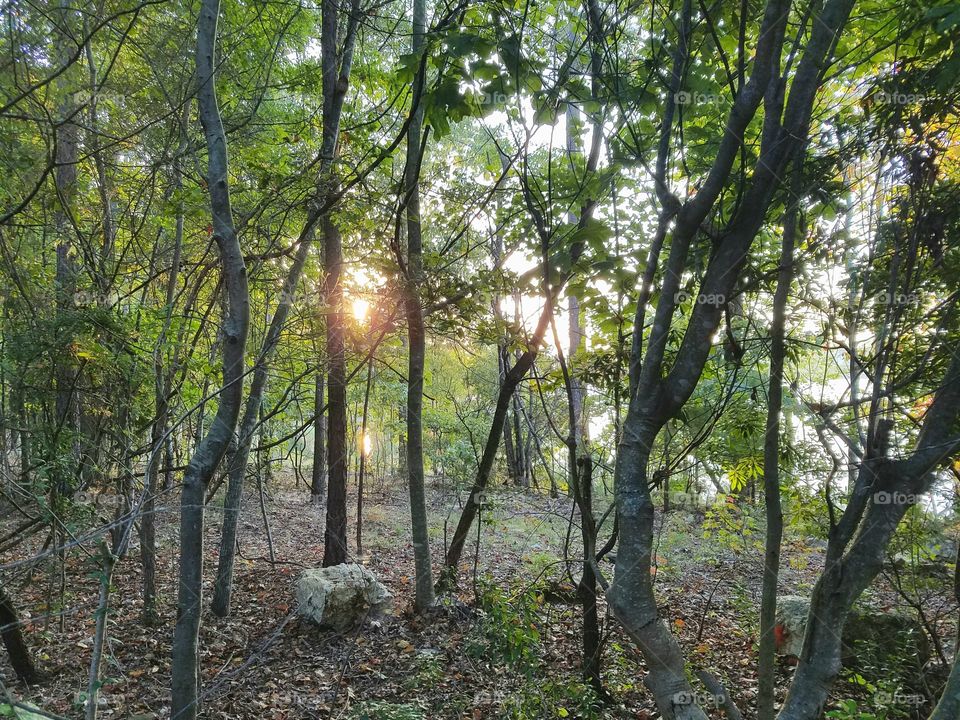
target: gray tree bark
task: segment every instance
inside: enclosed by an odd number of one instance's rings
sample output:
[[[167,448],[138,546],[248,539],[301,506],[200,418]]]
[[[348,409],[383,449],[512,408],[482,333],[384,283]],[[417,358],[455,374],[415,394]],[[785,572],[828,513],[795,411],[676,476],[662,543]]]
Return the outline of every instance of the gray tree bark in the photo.
[[[644,303],[639,303],[634,322],[634,344],[631,356],[631,395],[616,461],[615,480],[620,535],[614,582],[608,593],[609,605],[644,655],[649,671],[645,680],[665,720],[704,720],[706,714],[688,699],[694,696],[680,647],[659,614],[650,574],[654,514],[648,482],[649,457],[659,431],[688,401],[705,366],[722,312],[721,304],[696,303],[671,369],[663,368],[679,286],[693,238],[712,209],[730,175],[746,130],[766,95],[759,159],[738,211],[733,216],[713,252],[700,288],[701,295],[729,298],[753,240],[762,225],[775,187],[788,159],[793,156],[807,124],[823,70],[854,1],[830,0],[813,21],[810,37],[799,61],[786,106],[780,73],[780,58],[791,3],[786,0],[770,0],[765,8],[751,77],[738,93],[728,116],[727,128],[710,171],[697,193],[683,203],[666,189],[666,169],[671,147],[672,118],[663,124],[656,179],[664,213],[655,237],[661,237],[673,221],[671,245],[647,348],[643,354]],[[684,9],[689,23],[689,2]],[[672,113],[672,96],[666,105]]]
[[[230,463],[227,495],[224,504],[224,520],[212,609],[217,616],[224,617],[229,614],[232,593],[237,531],[244,484],[252,442],[256,431],[269,376],[269,367],[294,300],[313,241],[318,217],[312,208],[300,236],[294,262],[285,279],[278,304],[254,364],[252,381],[239,431],[239,441]],[[348,85],[359,18],[355,3],[349,15],[343,49],[339,46],[337,28],[339,17],[338,6],[324,3],[324,13],[333,13],[332,17],[324,16],[322,38],[324,63],[332,60],[333,84],[327,82],[327,65],[324,66],[323,140],[321,150],[321,175],[324,181],[332,174],[343,104]],[[324,222],[329,221],[330,205],[328,201]],[[332,58],[327,55],[332,48]]]
[[[172,652],[171,716],[176,720],[195,720],[198,710],[198,640],[202,605],[204,505],[206,487],[221,462],[235,430],[242,401],[245,347],[249,322],[249,298],[246,268],[234,225],[230,196],[226,138],[218,106],[216,90],[216,49],[219,0],[202,0],[198,24],[196,54],[197,102],[208,154],[207,179],[212,215],[213,236],[218,247],[224,288],[227,301],[222,324],[222,352],[223,384],[215,417],[196,449],[184,474],[181,504],[178,615],[174,633]]]
[[[343,298],[341,279],[343,259],[341,233],[328,208],[322,219],[325,270],[324,297],[327,310],[326,329],[328,373],[327,436],[328,481],[323,566],[331,566],[346,562],[348,558],[347,531],[347,501],[346,492],[348,461],[347,432],[345,334]],[[323,0],[321,8],[321,60],[322,64],[324,157],[330,160],[330,167],[325,179],[329,209],[338,189],[337,174],[334,165],[338,134],[340,113],[349,77],[351,54],[344,50],[342,62],[338,48],[339,4],[336,0]],[[354,37],[359,17],[359,0],[351,0],[350,21]]]
[[[421,87],[417,87],[413,97],[414,107],[407,135],[406,173],[407,291],[405,300],[409,342],[406,411],[406,463],[411,509],[411,523],[415,568],[415,610],[422,613],[434,604],[434,591],[425,496],[422,413],[425,357],[425,329],[420,293],[423,282],[422,232],[420,209],[419,176],[422,162],[421,141],[423,122],[423,109],[420,100]],[[426,24],[426,0],[414,0],[412,24],[412,53],[416,55],[424,50]],[[424,81],[422,73],[417,75],[420,83]]]
[[[172,387],[173,371],[164,367],[164,347],[173,317],[173,308],[180,269],[184,224],[184,205],[180,198],[176,214],[173,255],[167,283],[165,302],[165,320],[153,352],[154,376],[154,418],[151,424],[151,449],[145,470],[144,487],[145,494],[140,521],[140,544],[143,596],[142,621],[147,626],[157,625],[159,621],[156,605],[156,501],[159,490],[159,472],[163,458],[168,469],[172,463],[168,450],[170,441],[168,436],[169,404]],[[180,120],[181,141],[173,162],[174,191],[182,190],[182,174],[179,157],[186,149],[186,128],[192,102],[186,102]]]
[[[777,596],[783,528],[783,519],[780,491],[779,459],[780,451],[780,415],[782,407],[785,351],[785,324],[786,306],[793,275],[793,257],[799,210],[797,201],[790,204],[784,223],[778,279],[774,296],[771,329],[770,363],[764,448],[764,497],[766,512],[766,530],[759,633],[758,664],[758,720],[772,720],[774,713],[776,669],[774,627],[776,623]],[[794,172],[793,193],[799,193],[800,162],[798,158]]]

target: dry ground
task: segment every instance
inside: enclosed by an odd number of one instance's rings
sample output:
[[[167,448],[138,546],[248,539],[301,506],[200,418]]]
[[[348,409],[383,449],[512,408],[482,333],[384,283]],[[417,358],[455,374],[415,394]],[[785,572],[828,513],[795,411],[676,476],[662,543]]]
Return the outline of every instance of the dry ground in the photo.
[[[410,717],[451,718],[540,717],[517,707],[537,707],[539,693],[549,716],[575,717],[586,712],[577,708],[579,621],[575,608],[543,601],[536,593],[546,578],[564,579],[563,549],[571,510],[568,500],[499,492],[482,525],[479,557],[475,570],[473,539],[465,555],[459,599],[424,621],[410,614],[412,558],[405,493],[374,488],[365,502],[364,553],[360,558],[396,595],[393,615],[343,636],[321,631],[296,617],[292,589],[299,570],[322,563],[322,514],[302,489],[276,489],[267,505],[277,562],[270,562],[257,496],[245,500],[232,616],[224,621],[205,612],[202,637],[203,718],[286,720],[295,718]],[[703,539],[697,516],[672,512],[658,537],[657,571],[663,610],[693,662],[718,674],[743,709],[751,708],[755,694],[755,639],[749,631],[759,599],[759,554],[748,547],[739,552]],[[85,691],[97,599],[96,567],[87,554],[96,543],[86,540],[67,554],[65,604],[59,605],[59,565],[50,558],[6,573],[27,624],[27,636],[48,679],[40,688],[19,688],[3,658],[0,675],[14,693],[61,717],[80,717],[79,694]],[[162,624],[156,629],[141,626],[138,547],[118,566],[111,610],[101,718],[167,718],[169,659],[176,595],[176,497],[172,497],[161,517],[159,564]],[[532,597],[535,657],[528,663],[509,662],[482,644],[482,615],[474,611],[474,578],[490,577],[506,589],[505,598]],[[600,714],[604,717],[656,718],[655,709],[642,687],[643,661],[615,625],[608,622],[609,641],[605,657],[605,681],[613,699]],[[818,550],[797,542],[787,544],[783,582],[787,592],[807,589],[822,561]],[[442,556],[445,528],[457,522],[457,491],[435,486],[429,494],[435,562]],[[215,567],[220,518],[216,500],[208,513],[205,550],[208,583]],[[43,549],[41,536],[0,560],[5,566]],[[406,704],[392,713],[370,711],[371,700]],[[784,682],[793,669],[783,662],[779,668]]]

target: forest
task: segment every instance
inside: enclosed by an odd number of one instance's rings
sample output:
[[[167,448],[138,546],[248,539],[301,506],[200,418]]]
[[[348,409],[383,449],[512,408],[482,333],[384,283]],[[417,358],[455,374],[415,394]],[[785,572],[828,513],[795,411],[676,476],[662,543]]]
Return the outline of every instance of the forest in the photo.
[[[312,719],[959,720],[960,706],[960,4],[954,0],[23,0],[0,0],[0,718],[27,720]]]

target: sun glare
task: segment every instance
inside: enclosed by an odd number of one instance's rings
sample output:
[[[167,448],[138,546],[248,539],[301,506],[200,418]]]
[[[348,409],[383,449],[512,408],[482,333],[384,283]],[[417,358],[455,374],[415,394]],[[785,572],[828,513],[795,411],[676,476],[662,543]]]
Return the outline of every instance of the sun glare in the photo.
[[[369,301],[363,298],[355,298],[352,303],[352,309],[354,317],[358,322],[362,323],[366,321],[369,311]]]

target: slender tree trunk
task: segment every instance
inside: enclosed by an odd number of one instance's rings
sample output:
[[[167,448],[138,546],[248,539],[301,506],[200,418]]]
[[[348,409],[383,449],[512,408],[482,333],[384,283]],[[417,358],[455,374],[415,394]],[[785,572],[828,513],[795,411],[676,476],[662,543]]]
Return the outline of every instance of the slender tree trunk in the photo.
[[[792,203],[785,217],[779,271],[772,311],[770,365],[764,449],[764,490],[766,513],[766,531],[760,616],[758,664],[758,720],[773,720],[774,714],[776,672],[774,627],[776,623],[777,596],[783,526],[779,476],[780,444],[780,416],[782,405],[785,350],[785,321],[786,307],[793,275],[793,258],[799,211],[797,203]],[[800,165],[798,160],[793,181],[794,198],[799,191]]]
[[[19,470],[18,474],[21,484],[29,487],[31,482],[30,477],[32,453],[31,448],[31,433],[29,427],[30,418],[24,396],[24,386],[22,373],[14,385],[13,394],[13,401],[15,416],[19,427],[17,443],[19,451]]]
[[[521,457],[523,450],[520,440],[520,433],[515,431],[515,426],[518,422],[514,406],[514,423],[510,423],[509,408],[506,420],[503,425],[503,441],[508,474],[512,484],[517,485],[521,484],[522,461]],[[498,379],[499,387],[503,386],[509,370],[510,354],[506,332],[503,332],[503,337],[497,348],[498,372]],[[493,233],[491,252],[493,262],[495,266],[499,266],[501,262],[503,253],[503,241],[499,231]],[[495,294],[492,304],[492,311],[497,325],[502,326],[504,321],[500,303],[502,298]]]
[[[455,588],[457,581],[458,567],[470,529],[477,515],[494,464],[512,396],[526,374],[533,365],[553,311],[552,304],[548,301],[543,311],[533,338],[533,346],[524,352],[507,374],[499,389],[493,418],[471,491],[465,504],[446,555],[444,572],[438,581],[438,589],[445,592]]]
[[[99,304],[107,306],[108,302],[107,295],[111,286],[111,275],[113,270],[115,235],[112,204],[105,162],[103,156],[103,150],[99,145],[98,83],[96,66],[93,54],[92,42],[88,39],[84,48],[88,68],[90,97],[88,104],[89,118],[89,129],[87,136],[96,171],[98,192],[100,197],[102,212],[102,245],[97,270],[97,285],[101,295]],[[87,34],[87,23],[84,23],[84,33]]]
[[[580,301],[575,292],[569,290],[567,299],[568,321],[568,335],[569,349],[567,359],[567,365],[569,377],[569,397],[574,425],[571,429],[575,436],[581,453],[588,447],[588,423],[584,408],[585,389],[580,379],[575,372],[576,356],[584,347],[586,336],[585,325],[581,316]],[[572,160],[575,155],[582,156],[581,139],[575,134],[580,122],[580,112],[574,104],[570,104],[567,109],[566,118],[566,146],[568,157]],[[577,222],[575,215],[571,211],[568,218],[568,222]],[[600,70],[594,62],[592,67],[594,74]],[[593,31],[593,23],[589,24]]]
[[[471,527],[483,500],[483,496],[496,456],[512,393],[519,381],[515,382],[507,381],[500,388],[491,427],[478,468],[475,480],[462,512],[446,555],[444,575],[440,578],[438,588],[443,591],[451,590],[456,586],[458,565]]]
[[[521,466],[518,454],[523,449],[514,445],[514,431],[508,411],[508,416],[503,428],[503,441],[508,474],[512,484],[517,485],[521,482],[520,478]],[[508,369],[508,347],[504,344],[498,347],[498,359],[499,381],[502,385]]]
[[[144,478],[145,494],[140,521],[140,548],[143,577],[142,581],[143,597],[142,622],[149,627],[159,623],[156,605],[156,529],[157,497],[159,490],[159,472],[162,459],[165,464],[167,476],[171,473],[172,458],[169,452],[170,441],[168,427],[172,372],[164,368],[163,356],[165,342],[173,317],[173,309],[180,269],[184,223],[184,202],[179,198],[176,216],[173,253],[166,291],[166,316],[164,325],[154,349],[154,419],[151,425],[151,447]],[[173,165],[175,193],[182,190],[182,174],[179,157],[186,149],[185,129],[188,121],[189,109],[193,103],[186,103],[180,120],[182,137]]]
[[[174,720],[195,720],[198,712],[199,690],[198,640],[202,605],[204,507],[206,488],[221,462],[235,431],[242,399],[244,368],[244,353],[249,323],[249,297],[245,264],[233,222],[228,178],[226,138],[218,107],[215,84],[217,26],[220,7],[219,0],[202,0],[198,23],[196,56],[198,109],[205,136],[208,156],[207,183],[211,203],[213,234],[219,250],[227,307],[222,322],[223,384],[215,417],[207,433],[200,442],[184,474],[181,504],[178,615],[173,637],[171,715]]]
[[[425,329],[419,291],[423,282],[422,233],[420,209],[419,175],[422,162],[421,143],[423,112],[418,90],[414,95],[415,108],[408,128],[407,141],[406,180],[407,204],[406,208],[407,248],[407,286],[406,309],[409,345],[406,414],[406,461],[411,509],[411,524],[415,566],[415,611],[423,612],[434,604],[434,593],[425,496],[422,413],[425,358]],[[423,51],[426,26],[426,0],[414,0],[412,24],[412,53],[415,55]]]
[[[325,319],[328,369],[327,437],[328,481],[323,566],[332,566],[346,562],[348,558],[347,529],[347,482],[348,460],[347,435],[347,391],[345,345],[345,324],[342,279],[343,254],[341,234],[329,208],[322,218],[325,269],[324,296],[327,314]],[[334,197],[338,189],[337,174],[332,162],[336,155],[340,114],[349,78],[352,50],[360,17],[359,0],[352,0],[343,51],[338,50],[338,31],[340,19],[340,3],[336,0],[323,0],[321,11],[321,53],[323,89],[323,156],[330,161],[329,171],[324,174],[328,200]]]
[[[325,294],[328,311],[327,321],[328,395],[327,411],[328,415],[328,495],[327,499],[323,565],[327,567],[345,563],[348,558],[347,533],[347,404],[344,335],[343,293],[341,283],[342,249],[340,231],[328,214],[323,221],[327,270]]]
[[[315,378],[314,406],[315,410],[314,431],[313,462],[311,478],[311,501],[315,504],[321,504],[325,501],[326,489],[326,474],[327,470],[326,445],[326,406],[325,375],[323,371],[318,369]]]
[[[582,675],[599,696],[604,692],[601,677],[601,637],[597,605],[597,580],[594,570],[596,547],[596,523],[593,512],[592,459],[589,454],[588,424],[584,406],[585,388],[576,374],[574,366],[576,356],[584,348],[585,330],[581,315],[579,298],[572,290],[568,295],[568,327],[569,353],[565,360],[561,349],[558,354],[566,386],[568,405],[569,490],[579,508],[583,556],[581,576],[578,586],[583,626],[582,639]],[[567,109],[566,140],[568,158],[582,153],[579,139],[576,135],[579,119],[578,109],[572,103]],[[559,336],[554,328],[555,340],[559,347]],[[576,221],[575,216],[570,212],[569,222]],[[594,64],[594,74],[600,69]]]
[[[236,552],[238,526],[242,505],[243,482],[246,471],[246,456],[243,451],[244,444],[249,453],[249,439],[241,439],[240,445],[227,454],[228,482],[223,505],[223,520],[217,570],[211,603],[211,610],[217,617],[228,617],[230,610],[233,575]],[[243,438],[248,438],[243,433],[249,430],[245,421],[239,430]]]
[[[73,228],[70,221],[70,205],[76,192],[79,129],[73,118],[78,109],[68,95],[59,105],[60,123],[56,130],[56,160],[55,183],[59,201],[55,216],[55,224],[57,237],[55,283],[58,315],[64,316],[76,302],[76,268],[74,264]],[[56,410],[56,433],[58,437],[66,437],[70,444],[70,455],[76,466],[60,475],[52,491],[57,495],[69,494],[71,475],[79,476],[81,453],[79,442],[79,407],[76,395],[77,384],[76,371],[71,362],[71,354],[67,349],[72,341],[68,327],[58,337],[65,350],[55,358]],[[54,49],[58,64],[65,65],[70,60],[66,55],[72,42],[68,35],[69,28],[74,24],[74,9],[70,0],[61,0],[58,7],[58,19],[61,25],[56,35],[57,45]]]
[[[271,563],[276,562],[275,551],[267,504],[266,490],[267,478],[267,474],[260,474],[257,479],[259,502],[266,540],[268,547],[268,556]]]
[[[592,458],[588,455],[583,455],[578,474],[581,515],[581,532],[584,555],[581,578],[578,585],[578,592],[583,618],[582,657],[582,673],[585,681],[602,697],[604,691],[601,676],[601,663],[602,647],[599,616],[597,602],[598,593],[597,580],[594,568],[597,536],[596,522],[593,513]]]
[[[179,452],[175,450],[175,441],[171,434],[167,432],[167,438],[164,447],[164,478],[163,491],[168,492],[173,489],[173,471],[175,460],[179,458]]]
[[[359,448],[360,452],[357,485],[356,543],[357,555],[363,555],[362,537],[363,505],[364,495],[364,482],[368,453],[367,449],[368,439],[368,411],[373,372],[373,355],[368,361],[361,422],[361,428]]]
[[[952,669],[938,702],[930,716],[929,720],[954,720],[960,716],[960,645],[954,644],[954,657]],[[958,544],[955,559],[954,582],[954,599],[960,605],[960,544]],[[960,627],[958,627],[956,639],[960,639]]]
[[[530,438],[529,433],[525,438],[521,428],[520,418],[523,413],[523,407],[520,389],[515,389],[511,399],[511,405],[505,424],[508,429],[506,433],[512,433],[513,438],[514,456],[514,465],[512,479],[514,484],[521,487],[529,487],[529,470],[531,465],[529,448]]]
[[[101,549],[101,558],[99,602],[97,610],[91,662],[89,672],[85,710],[85,720],[96,720],[98,712],[101,667],[103,654],[107,639],[107,624],[110,605],[112,580],[114,567],[117,560],[105,541]],[[122,532],[127,532],[129,528],[124,528]]]

